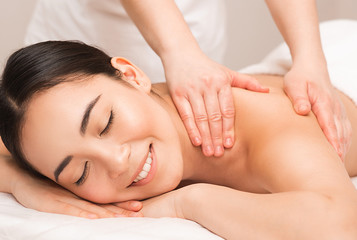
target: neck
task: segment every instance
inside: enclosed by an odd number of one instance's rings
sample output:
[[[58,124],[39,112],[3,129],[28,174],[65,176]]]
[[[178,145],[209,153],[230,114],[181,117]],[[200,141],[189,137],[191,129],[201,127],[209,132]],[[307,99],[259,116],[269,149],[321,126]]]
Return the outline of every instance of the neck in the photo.
[[[184,125],[171,98],[166,84],[162,83],[158,84],[154,84],[152,87],[152,95],[153,99],[165,109],[170,116],[176,128],[179,138],[183,161],[184,166],[183,173],[183,177],[182,181],[187,180],[204,180],[205,176],[200,176],[205,171],[202,171],[203,166],[207,165],[203,163],[206,162],[208,157],[204,156],[201,150],[201,147],[195,147],[191,142],[188,135]]]

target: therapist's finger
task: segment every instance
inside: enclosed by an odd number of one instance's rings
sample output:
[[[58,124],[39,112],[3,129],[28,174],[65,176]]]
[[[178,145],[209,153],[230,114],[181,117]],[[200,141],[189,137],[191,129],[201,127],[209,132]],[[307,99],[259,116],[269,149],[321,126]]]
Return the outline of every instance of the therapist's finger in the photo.
[[[202,150],[205,156],[212,156],[214,153],[213,145],[212,143],[207,113],[203,99],[201,95],[194,93],[189,97],[189,99],[193,113],[196,125],[200,133],[202,141]]]
[[[330,108],[327,107],[328,104],[324,103],[314,103],[312,106],[312,110],[314,113],[321,128],[329,142],[330,142],[340,156],[342,156],[342,152],[340,148],[340,144],[338,135],[337,126],[336,126],[333,114]]]
[[[335,115],[334,117],[335,127],[336,125],[337,138],[339,146],[338,145],[339,151],[338,153],[341,158],[343,158],[344,153],[344,127],[342,125],[341,119],[337,118],[339,117]]]
[[[222,116],[218,99],[217,92],[215,91],[211,91],[209,92],[204,94],[205,107],[206,107],[207,114],[209,125],[210,133],[213,145],[214,156],[218,157],[223,155],[224,151],[223,147],[222,132]]]
[[[176,96],[173,95],[172,98],[183,122],[189,137],[193,145],[197,146],[201,145],[202,141],[201,136],[198,129],[196,125],[195,119],[193,114],[191,105],[188,100],[184,97],[180,97]]]
[[[342,160],[344,161],[346,153],[347,153],[348,145],[347,137],[348,135],[348,123],[344,121],[345,120],[338,117],[339,116],[335,116],[334,118],[338,136],[339,146],[340,151],[339,155]]]
[[[284,89],[287,96],[291,99],[294,109],[297,114],[304,115],[308,114],[311,110],[311,106],[308,94],[307,84],[304,82],[296,82],[298,81],[293,82],[293,80],[289,80],[284,86]]]
[[[352,131],[352,127],[350,122],[347,116],[345,109],[342,104],[340,100],[341,99],[336,98],[334,102],[334,119],[337,131],[338,139],[340,147],[340,151],[341,151],[340,155],[342,159],[343,161],[349,148],[351,143]]]
[[[235,134],[234,125],[235,110],[234,105],[232,91],[230,86],[224,86],[226,87],[222,87],[220,91],[218,96],[222,115],[223,140],[223,144],[225,148],[230,148],[233,146],[234,142],[234,138]]]
[[[352,140],[351,142],[352,136],[352,127],[351,123],[347,117],[346,115],[346,119],[345,117],[343,125],[344,132],[344,136],[343,147],[344,145],[343,159],[345,159],[347,153],[351,146]]]
[[[252,91],[261,92],[265,93],[269,92],[269,88],[265,87],[262,86],[257,79],[249,75],[233,71],[230,71],[232,81],[231,84],[232,87],[236,87],[246,89]]]

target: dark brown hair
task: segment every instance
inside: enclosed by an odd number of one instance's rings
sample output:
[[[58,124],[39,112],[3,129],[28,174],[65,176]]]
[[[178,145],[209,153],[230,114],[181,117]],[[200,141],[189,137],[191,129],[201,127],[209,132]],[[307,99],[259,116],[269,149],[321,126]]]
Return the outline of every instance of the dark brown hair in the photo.
[[[2,75],[0,87],[0,133],[2,140],[16,162],[22,167],[33,173],[38,174],[28,162],[22,153],[20,141],[22,126],[28,102],[29,102],[34,94],[45,90],[62,83],[95,75],[102,74],[119,79],[121,78],[121,73],[113,67],[110,62],[112,58],[97,48],[92,47],[80,42],[66,41],[47,41],[28,46],[17,51],[10,56],[6,64]]]

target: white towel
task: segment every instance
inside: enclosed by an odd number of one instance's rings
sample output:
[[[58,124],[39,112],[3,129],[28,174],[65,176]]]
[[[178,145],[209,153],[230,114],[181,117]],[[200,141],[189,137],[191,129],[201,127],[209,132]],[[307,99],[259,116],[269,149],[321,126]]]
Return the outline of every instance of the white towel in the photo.
[[[334,86],[349,96],[357,103],[357,20],[333,20],[320,24],[321,37],[323,48],[327,61],[331,81]],[[289,50],[286,44],[281,44],[267,55],[260,63],[249,66],[240,70],[240,72],[254,74],[274,74],[283,75],[290,69],[292,62]]]

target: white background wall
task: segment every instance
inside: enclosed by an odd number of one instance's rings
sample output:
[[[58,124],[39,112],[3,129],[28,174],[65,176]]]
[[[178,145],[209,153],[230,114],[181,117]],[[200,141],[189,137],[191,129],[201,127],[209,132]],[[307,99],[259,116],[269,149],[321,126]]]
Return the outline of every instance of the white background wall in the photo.
[[[272,48],[282,41],[282,39],[277,29],[263,0],[227,0],[228,9],[228,21],[229,41],[225,64],[233,69],[237,69],[256,62],[266,55]],[[22,46],[22,40],[24,36],[27,24],[31,16],[36,0],[0,0],[0,7],[1,11],[0,18],[1,39],[0,52],[0,63],[1,69],[6,59],[11,52]],[[357,0],[317,0],[320,19],[322,21],[331,19],[342,18],[357,19]]]

